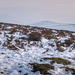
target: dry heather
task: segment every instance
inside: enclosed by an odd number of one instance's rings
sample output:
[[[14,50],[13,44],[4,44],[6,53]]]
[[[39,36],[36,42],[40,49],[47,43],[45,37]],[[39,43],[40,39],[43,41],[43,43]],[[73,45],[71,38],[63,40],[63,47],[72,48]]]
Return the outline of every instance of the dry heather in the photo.
[[[17,47],[16,49],[15,45],[12,44],[12,42],[15,37],[14,38],[13,34],[18,33],[20,34],[18,35],[26,35],[30,37],[28,39],[24,37],[21,37],[17,39],[15,39],[16,46],[21,47],[19,48],[24,48],[23,45],[22,41],[23,42],[26,41],[30,42],[31,41],[40,41],[42,36],[43,37],[44,37],[50,40],[51,39],[60,40],[56,37],[66,37],[67,35],[71,38],[66,40],[65,41],[64,43],[58,42],[56,42],[57,46],[57,50],[62,51],[60,52],[65,51],[60,47],[63,46],[70,46],[73,42],[74,44],[75,40],[74,42],[75,38],[74,35],[71,34],[75,32],[73,32],[64,30],[58,30],[50,29],[35,27],[27,26],[14,24],[4,23],[0,23],[0,34],[2,34],[1,30],[2,31],[4,31],[4,36],[6,37],[6,41],[3,42],[5,43],[1,44],[5,47],[7,47],[12,50],[17,50]],[[9,33],[10,35],[11,36],[8,35]]]

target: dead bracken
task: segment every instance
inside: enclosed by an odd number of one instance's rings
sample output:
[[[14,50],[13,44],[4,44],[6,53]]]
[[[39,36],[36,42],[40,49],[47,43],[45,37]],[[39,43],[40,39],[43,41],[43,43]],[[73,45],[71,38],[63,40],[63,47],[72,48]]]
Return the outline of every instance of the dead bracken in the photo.
[[[18,49],[14,47],[16,46],[13,46],[11,42],[14,41],[13,39],[16,37],[13,36],[16,32],[17,33],[24,35],[28,35],[29,37],[27,40],[26,38],[21,36],[19,39],[15,39],[15,41],[16,45],[21,48],[24,46],[20,44],[22,43],[22,42],[26,40],[29,42],[32,41],[41,41],[41,37],[44,37],[49,40],[52,39],[59,40],[56,38],[60,36],[64,37],[68,35],[66,35],[67,33],[70,37],[69,41],[68,39],[64,41],[66,42],[62,43],[61,41],[55,41],[57,46],[57,50],[59,50],[61,52],[65,51],[59,46],[66,46],[64,45],[69,46],[73,43],[75,43],[74,41],[75,39],[74,35],[71,34],[74,33],[74,32],[63,30],[47,29],[47,28],[34,27],[21,25],[13,24],[4,23],[0,23],[0,29],[1,27],[0,31],[6,31],[4,32],[4,36],[7,38],[5,42],[4,40],[3,47],[7,47],[12,50]],[[54,32],[53,31],[53,30],[57,32],[57,35],[53,35],[56,33]],[[15,48],[10,47],[10,43],[11,45]],[[12,27],[10,29],[6,28],[8,27]],[[1,34],[0,35],[3,33],[1,32],[0,32]],[[5,33],[7,32],[8,30],[8,33]],[[11,36],[9,36],[10,34]],[[2,24],[4,25],[1,25]],[[20,41],[21,40],[23,41]]]
[[[28,40],[33,41],[40,41],[41,39],[41,34],[37,32],[33,32],[29,34],[29,36]]]

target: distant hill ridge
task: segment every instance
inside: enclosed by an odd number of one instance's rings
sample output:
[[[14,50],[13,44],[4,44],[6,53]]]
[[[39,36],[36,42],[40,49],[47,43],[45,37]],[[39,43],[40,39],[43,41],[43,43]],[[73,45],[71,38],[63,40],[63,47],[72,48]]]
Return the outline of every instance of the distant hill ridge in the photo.
[[[38,22],[30,25],[48,25],[52,24],[53,25],[60,24],[62,23],[58,23],[51,21],[42,21]]]
[[[75,31],[75,26],[74,28],[75,24],[62,23],[59,23],[51,21],[42,21],[38,22],[30,25],[33,26],[42,27],[54,29],[63,30]]]

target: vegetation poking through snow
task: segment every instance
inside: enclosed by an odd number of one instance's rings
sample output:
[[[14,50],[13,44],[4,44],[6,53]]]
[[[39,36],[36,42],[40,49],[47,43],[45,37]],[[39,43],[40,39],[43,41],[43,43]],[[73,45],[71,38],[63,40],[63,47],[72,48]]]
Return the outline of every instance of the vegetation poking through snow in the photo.
[[[75,75],[75,69],[74,68],[64,67],[59,67],[61,68],[65,68],[65,71],[72,71],[72,75]]]
[[[69,40],[65,40],[65,43],[67,46],[71,46],[69,45],[73,44],[73,40],[71,39],[67,39]]]
[[[52,75],[46,71],[49,71],[47,70],[54,69],[54,66],[53,66],[49,64],[41,64],[35,63],[31,63],[29,64],[33,66],[33,68],[32,72],[35,72],[40,71],[41,74],[46,75]]]
[[[29,36],[28,40],[33,41],[40,41],[41,39],[41,34],[37,32],[33,32],[29,34]]]
[[[40,74],[47,75],[71,75],[75,73],[75,32],[68,31],[64,30],[59,30],[43,28],[35,27],[20,25],[4,23],[0,23],[0,75],[42,75]],[[62,67],[64,68],[59,68]],[[65,71],[64,69],[65,67]]]
[[[65,59],[60,58],[56,58],[52,57],[53,58],[42,58],[45,60],[53,60],[49,63],[54,64],[56,61],[56,63],[66,65],[71,65],[71,62]]]

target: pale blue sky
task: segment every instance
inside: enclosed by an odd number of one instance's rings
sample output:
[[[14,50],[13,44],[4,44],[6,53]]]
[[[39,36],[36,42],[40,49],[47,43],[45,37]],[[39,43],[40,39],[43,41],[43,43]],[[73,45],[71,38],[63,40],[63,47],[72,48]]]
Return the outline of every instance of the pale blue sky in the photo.
[[[40,21],[44,21],[46,20],[62,23],[75,23],[75,0],[0,0],[0,21],[7,22],[17,23],[28,24],[35,23]]]

